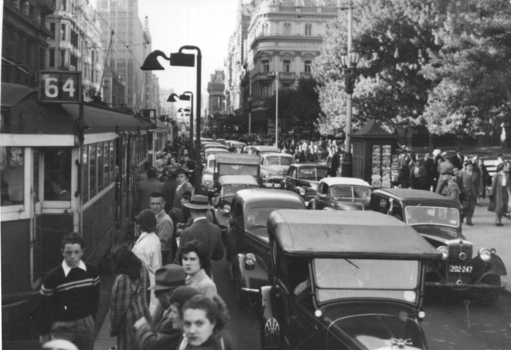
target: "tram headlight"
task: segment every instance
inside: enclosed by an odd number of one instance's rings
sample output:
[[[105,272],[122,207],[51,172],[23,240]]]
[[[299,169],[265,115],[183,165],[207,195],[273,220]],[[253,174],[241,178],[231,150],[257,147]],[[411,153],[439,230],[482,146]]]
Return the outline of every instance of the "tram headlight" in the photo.
[[[255,255],[252,253],[247,253],[245,257],[245,263],[247,267],[253,267],[255,265],[256,259]]]
[[[481,248],[479,251],[479,255],[481,259],[481,260],[485,261],[489,261],[491,259],[491,255],[492,255],[490,250],[486,248]]]
[[[447,247],[445,246],[439,246],[437,249],[438,251],[442,253],[442,259],[445,260],[447,259],[449,255],[449,251]]]

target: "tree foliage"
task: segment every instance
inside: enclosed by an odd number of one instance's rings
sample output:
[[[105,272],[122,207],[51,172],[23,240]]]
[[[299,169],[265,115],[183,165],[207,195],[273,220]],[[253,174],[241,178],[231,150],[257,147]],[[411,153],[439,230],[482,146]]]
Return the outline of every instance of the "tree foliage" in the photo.
[[[317,82],[311,78],[299,78],[296,89],[288,88],[279,88],[279,122],[282,129],[288,131],[294,127],[300,127],[308,130],[312,130],[316,119],[321,112],[318,94],[316,90],[317,86]],[[273,95],[268,101],[268,113],[275,116],[276,95]]]
[[[429,62],[430,55],[440,50],[432,31],[439,26],[436,9],[432,2],[421,0],[380,0],[364,1],[360,0],[353,11],[353,46],[363,55],[357,67],[358,78],[353,95],[353,125],[356,127],[369,119],[377,119],[390,128],[417,122],[428,100],[428,92],[435,83],[421,75],[422,66]],[[323,44],[321,56],[314,62],[313,73],[319,84],[319,100],[324,116],[319,118],[316,125],[322,134],[334,133],[345,127],[346,94],[343,80],[344,74],[341,70],[341,56],[347,48],[347,20],[343,16],[328,25]]]
[[[428,103],[422,118],[430,131],[437,134],[452,133],[471,135],[483,133],[502,121],[511,118],[511,4],[508,0],[483,0],[478,3],[480,15],[455,21],[449,19],[434,32],[438,44],[442,47],[440,51],[431,53],[432,60],[423,69],[424,76],[436,84],[429,96]]]

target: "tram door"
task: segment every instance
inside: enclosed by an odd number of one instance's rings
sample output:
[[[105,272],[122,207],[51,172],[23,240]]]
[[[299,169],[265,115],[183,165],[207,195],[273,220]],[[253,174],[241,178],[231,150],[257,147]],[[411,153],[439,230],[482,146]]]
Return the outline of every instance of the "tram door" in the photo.
[[[127,203],[127,195],[126,197],[127,185],[126,163],[127,157],[127,142],[125,137],[122,136],[116,139],[116,147],[117,185],[116,197],[117,201],[117,215],[116,220],[120,228],[123,224],[123,219],[126,215]]]
[[[33,148],[32,161],[33,166],[32,171],[32,176],[29,182],[31,186],[30,189],[30,196],[32,212],[30,227],[30,253],[31,275],[31,283],[33,288],[37,288],[38,280],[43,276],[43,244],[42,240],[43,232],[41,199],[42,191],[39,190],[44,188],[43,175],[44,171],[43,166],[43,152]]]

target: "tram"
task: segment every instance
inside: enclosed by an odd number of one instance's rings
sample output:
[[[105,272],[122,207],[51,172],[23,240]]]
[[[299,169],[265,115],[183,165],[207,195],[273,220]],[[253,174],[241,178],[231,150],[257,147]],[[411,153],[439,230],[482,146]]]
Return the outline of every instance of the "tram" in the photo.
[[[0,140],[2,295],[3,341],[12,341],[34,339],[35,334],[27,321],[37,305],[38,291],[46,273],[62,261],[60,246],[63,235],[77,231],[85,240],[84,260],[97,266],[112,244],[120,240],[134,216],[134,190],[139,179],[139,169],[148,159],[148,152],[168,137],[162,128],[151,121],[134,115],[88,103],[83,103],[83,121],[79,122],[79,104],[44,104],[39,102],[37,90],[25,86],[2,83],[1,98]]]

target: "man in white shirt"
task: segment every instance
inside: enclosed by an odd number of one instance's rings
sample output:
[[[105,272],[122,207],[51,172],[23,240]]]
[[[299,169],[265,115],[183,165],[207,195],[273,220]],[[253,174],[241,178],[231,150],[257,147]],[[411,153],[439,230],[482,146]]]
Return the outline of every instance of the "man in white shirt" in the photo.
[[[173,261],[172,248],[171,249],[174,231],[174,225],[172,220],[167,214],[164,209],[166,203],[163,192],[156,191],[151,193],[150,198],[150,206],[151,210],[156,216],[157,221],[156,230],[156,234],[160,240],[161,248],[162,261],[163,265],[169,264]]]

